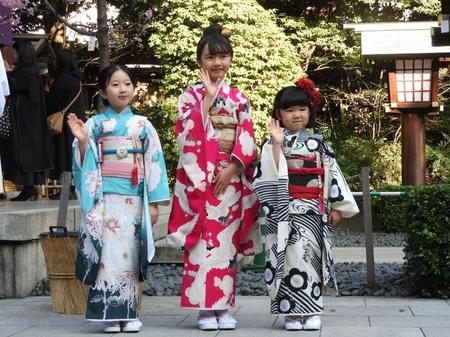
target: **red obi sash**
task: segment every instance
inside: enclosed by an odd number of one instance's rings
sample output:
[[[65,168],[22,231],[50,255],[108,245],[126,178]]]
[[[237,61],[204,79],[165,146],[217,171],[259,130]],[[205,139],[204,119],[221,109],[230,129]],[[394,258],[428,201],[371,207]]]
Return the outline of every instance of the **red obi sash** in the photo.
[[[320,203],[320,212],[323,213],[324,211],[323,187],[312,187],[299,185],[295,185],[290,182],[288,188],[290,197],[298,199],[319,199]],[[288,158],[288,172],[289,176],[296,175],[318,175],[319,181],[323,182],[324,171],[324,167],[305,167],[298,165],[299,161],[307,161],[309,162],[317,160],[315,158],[307,157],[298,157],[292,158]]]

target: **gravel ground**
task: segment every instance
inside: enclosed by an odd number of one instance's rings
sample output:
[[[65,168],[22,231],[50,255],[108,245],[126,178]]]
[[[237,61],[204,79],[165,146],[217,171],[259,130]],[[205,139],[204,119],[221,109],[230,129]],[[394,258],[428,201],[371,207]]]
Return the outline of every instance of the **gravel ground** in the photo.
[[[412,289],[408,286],[402,270],[402,265],[397,263],[384,263],[376,265],[376,281],[378,286],[374,289],[367,289],[366,284],[366,263],[336,263],[335,265],[338,288],[341,296],[414,296]],[[144,294],[151,296],[180,296],[182,266],[173,264],[169,265],[150,265],[148,278],[144,285]],[[237,295],[267,295],[267,290],[263,278],[263,271],[243,270],[238,272],[237,281]],[[345,229],[335,229],[333,239],[334,245],[339,247],[365,246],[365,238],[364,233],[352,231]],[[387,233],[374,233],[374,246],[402,247],[405,243],[405,234]],[[48,281],[43,280],[36,285],[31,295],[49,295]],[[334,295],[334,290],[329,293]]]
[[[360,232],[352,231],[348,229],[336,228],[333,232],[333,242],[334,246],[339,247],[360,247],[365,246],[365,237],[364,232]],[[373,232],[373,245],[376,247],[401,247],[405,246],[406,234],[402,233],[393,233]]]
[[[408,286],[402,270],[402,265],[397,263],[384,263],[376,265],[376,278],[377,286],[374,290],[366,287],[366,263],[335,263],[336,275],[340,296],[414,296],[413,290]],[[182,266],[176,265],[152,265],[149,272],[148,279],[144,286],[144,294],[151,296],[180,296],[181,282]],[[267,296],[267,289],[263,279],[263,271],[243,270],[238,272],[237,281],[237,295],[260,296]],[[334,294],[334,290],[330,290],[328,294]]]

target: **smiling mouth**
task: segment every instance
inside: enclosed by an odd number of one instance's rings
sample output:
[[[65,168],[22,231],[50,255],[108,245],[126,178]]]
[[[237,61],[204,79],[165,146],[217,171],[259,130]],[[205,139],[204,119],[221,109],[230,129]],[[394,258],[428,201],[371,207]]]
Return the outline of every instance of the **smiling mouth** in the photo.
[[[119,99],[124,100],[128,99],[128,96],[119,96]]]

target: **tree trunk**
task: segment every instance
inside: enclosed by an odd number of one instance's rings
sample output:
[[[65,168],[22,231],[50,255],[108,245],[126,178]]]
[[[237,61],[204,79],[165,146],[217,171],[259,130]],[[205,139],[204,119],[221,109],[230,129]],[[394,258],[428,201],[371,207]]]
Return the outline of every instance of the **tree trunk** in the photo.
[[[97,19],[98,29],[97,34],[99,53],[99,70],[101,70],[110,64],[109,48],[110,50],[109,41],[109,32],[107,18],[107,0],[97,0]]]

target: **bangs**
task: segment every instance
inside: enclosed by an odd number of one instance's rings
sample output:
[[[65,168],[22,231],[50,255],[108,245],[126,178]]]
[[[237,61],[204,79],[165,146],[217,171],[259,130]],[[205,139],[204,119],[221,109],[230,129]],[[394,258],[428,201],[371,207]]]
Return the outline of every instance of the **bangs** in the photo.
[[[288,86],[280,90],[276,95],[272,112],[272,117],[280,121],[280,125],[283,126],[280,119],[279,110],[282,109],[286,109],[290,108],[294,106],[305,106],[309,108],[309,119],[306,128],[312,128],[315,123],[315,109],[310,99],[304,90],[296,86]]]
[[[307,95],[306,95],[304,91],[295,86],[291,86],[286,89],[281,96],[275,109],[286,109],[295,106],[307,106],[311,109],[312,107],[311,102]]]
[[[200,60],[205,46],[208,46],[208,51],[210,55],[214,55],[225,54],[233,58],[233,50],[229,40],[222,36],[217,34],[211,34],[213,35],[208,35],[202,38],[199,42],[197,46],[197,60]]]
[[[214,38],[209,41],[208,42],[208,50],[210,55],[225,54],[232,56],[232,51],[230,43],[225,39],[223,38]]]

